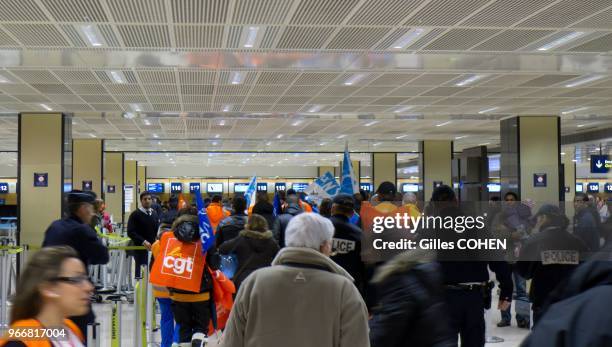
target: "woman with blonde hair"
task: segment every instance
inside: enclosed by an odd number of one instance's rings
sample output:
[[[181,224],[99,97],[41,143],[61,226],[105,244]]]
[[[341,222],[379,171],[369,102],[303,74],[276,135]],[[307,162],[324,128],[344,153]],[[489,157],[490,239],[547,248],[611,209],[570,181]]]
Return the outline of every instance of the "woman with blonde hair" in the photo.
[[[222,244],[219,249],[219,253],[224,254],[235,254],[238,262],[238,267],[234,276],[232,279],[235,285],[237,290],[244,279],[254,271],[260,268],[269,266],[279,250],[278,244],[274,239],[272,233],[268,228],[268,224],[265,218],[259,214],[253,213],[248,219],[244,230],[241,231],[238,237],[227,241]]]
[[[0,346],[5,347],[29,346],[33,347],[68,346],[77,347],[85,345],[83,333],[68,317],[73,316],[81,316],[89,312],[90,306],[90,301],[94,288],[89,279],[84,265],[75,250],[66,246],[43,248],[32,256],[19,280],[11,311],[10,327],[0,339]]]

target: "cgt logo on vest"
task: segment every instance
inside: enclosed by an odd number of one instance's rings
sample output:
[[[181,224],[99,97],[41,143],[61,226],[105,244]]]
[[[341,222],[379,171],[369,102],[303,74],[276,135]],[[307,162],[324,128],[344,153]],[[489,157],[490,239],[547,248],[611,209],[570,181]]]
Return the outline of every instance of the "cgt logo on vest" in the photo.
[[[194,263],[196,249],[194,247],[194,254],[186,255],[183,254],[182,243],[174,238],[168,239],[166,250],[163,259],[161,272],[164,274],[188,279],[192,279]]]

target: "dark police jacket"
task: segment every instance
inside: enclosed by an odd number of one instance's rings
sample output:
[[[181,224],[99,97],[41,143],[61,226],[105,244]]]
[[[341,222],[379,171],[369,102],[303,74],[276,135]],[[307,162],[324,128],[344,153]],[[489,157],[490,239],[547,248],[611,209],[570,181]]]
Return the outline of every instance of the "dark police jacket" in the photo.
[[[362,232],[360,228],[350,222],[349,218],[343,215],[335,215],[330,218],[335,230],[332,242],[332,248],[334,255],[330,258],[343,268],[354,278],[356,287],[362,292],[362,287],[365,276],[365,266],[361,259],[361,242]]]
[[[612,309],[612,257],[610,257],[611,248],[607,248],[607,259],[594,259],[579,266],[572,274],[568,281],[559,289],[559,293],[555,293],[552,303],[545,312],[532,333],[521,346],[526,347],[569,347],[578,346],[601,347],[612,346]]]
[[[55,221],[46,230],[42,247],[59,246],[69,246],[76,250],[80,258],[85,265],[106,264],[109,260],[109,254],[107,249],[98,238],[94,229],[84,223],[77,217],[73,215],[67,218]]]
[[[588,250],[587,246],[577,237],[570,234],[566,231],[555,227],[546,228],[529,238],[523,245],[519,259],[516,265],[517,270],[524,278],[533,280],[530,289],[530,299],[535,307],[541,307],[550,294],[558,284],[564,281],[573,271],[579,264],[582,257]]]

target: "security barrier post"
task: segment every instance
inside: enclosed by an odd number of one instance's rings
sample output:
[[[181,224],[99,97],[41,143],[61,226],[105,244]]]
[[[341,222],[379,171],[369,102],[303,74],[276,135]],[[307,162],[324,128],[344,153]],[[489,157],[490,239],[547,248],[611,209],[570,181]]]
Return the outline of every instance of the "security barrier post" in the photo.
[[[9,260],[8,253],[6,250],[2,249],[0,252],[0,330],[4,330],[8,327],[7,323],[7,299],[9,287],[8,286],[9,282],[7,276],[8,272],[7,270],[8,264],[7,260]]]
[[[113,306],[111,312],[111,347],[121,347],[121,318],[122,304],[120,298],[114,300]]]

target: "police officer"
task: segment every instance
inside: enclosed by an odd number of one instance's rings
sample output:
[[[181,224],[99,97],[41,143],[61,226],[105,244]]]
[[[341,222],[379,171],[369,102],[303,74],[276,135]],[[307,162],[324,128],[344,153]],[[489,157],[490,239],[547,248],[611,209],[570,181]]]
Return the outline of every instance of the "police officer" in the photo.
[[[338,194],[332,201],[331,215],[330,219],[333,224],[335,229],[332,244],[332,259],[341,266],[354,278],[356,286],[363,295],[363,282],[365,278],[365,266],[361,259],[361,244],[362,230],[354,224],[349,221],[354,213],[355,204],[354,199],[351,195],[345,194]]]
[[[438,250],[438,256],[445,290],[446,302],[450,311],[451,326],[455,333],[460,335],[462,347],[482,347],[485,343],[485,329],[484,310],[490,302],[485,298],[490,297],[489,278],[489,269],[495,272],[497,280],[501,283],[498,310],[504,310],[508,308],[511,302],[513,286],[510,267],[506,261],[490,261],[496,259],[489,254],[483,256],[481,251],[447,250]],[[424,213],[429,216],[452,217],[450,218],[462,217],[463,213],[458,205],[453,189],[446,185],[442,185],[434,190],[431,200]],[[443,227],[435,230],[427,230],[419,238],[436,238],[443,241],[457,242],[458,238],[473,238],[483,236],[467,230],[460,235],[453,229],[447,229]],[[503,259],[503,254],[499,254],[499,259]]]
[[[95,216],[94,205],[96,198],[95,193],[74,190],[67,195],[68,211],[68,217],[53,222],[46,230],[42,246],[45,247],[66,245],[71,247],[76,250],[80,259],[85,265],[106,264],[109,260],[108,248],[99,240],[94,230],[90,225],[91,219]],[[84,334],[86,332],[87,324],[94,322],[95,316],[91,308],[87,315],[71,318]]]
[[[589,249],[585,243],[578,237],[569,233],[567,229],[570,221],[557,206],[546,204],[541,207],[535,216],[537,220],[533,235],[523,245],[517,265],[518,272],[524,277],[532,280],[530,288],[530,299],[533,303],[532,308],[535,325],[541,316],[545,304],[551,293],[558,285],[566,280],[573,272]]]

